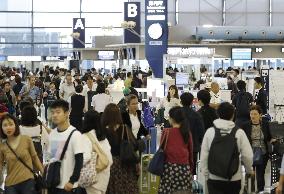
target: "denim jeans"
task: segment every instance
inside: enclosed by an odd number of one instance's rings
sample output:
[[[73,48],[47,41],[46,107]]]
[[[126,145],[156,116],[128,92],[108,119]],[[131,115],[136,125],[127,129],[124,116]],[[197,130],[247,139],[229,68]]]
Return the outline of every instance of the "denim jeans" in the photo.
[[[35,189],[35,183],[33,179],[29,179],[29,180],[23,182],[15,185],[9,186],[5,186],[5,192],[3,193],[8,194],[37,194],[36,190]]]

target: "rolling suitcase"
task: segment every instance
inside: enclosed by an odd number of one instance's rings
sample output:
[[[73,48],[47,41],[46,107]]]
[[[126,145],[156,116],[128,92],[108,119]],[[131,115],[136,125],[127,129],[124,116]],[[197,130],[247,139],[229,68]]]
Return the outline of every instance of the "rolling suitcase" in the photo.
[[[256,193],[256,188],[255,188],[256,186],[255,181],[255,177],[251,177],[247,175],[245,175],[245,182],[243,194],[252,194]]]
[[[155,154],[157,150],[157,128],[155,127],[151,127],[147,130],[149,130],[149,133],[151,137],[151,140],[146,141],[148,140],[144,139],[144,141],[146,146],[146,150],[145,150],[144,154]]]
[[[192,183],[192,193],[195,194],[204,194],[203,189],[203,187],[201,183],[196,180],[193,180]]]
[[[158,192],[160,177],[154,175],[148,172],[148,166],[153,156],[153,154],[143,154],[141,158],[141,171],[139,183],[140,187],[140,194],[157,194]]]

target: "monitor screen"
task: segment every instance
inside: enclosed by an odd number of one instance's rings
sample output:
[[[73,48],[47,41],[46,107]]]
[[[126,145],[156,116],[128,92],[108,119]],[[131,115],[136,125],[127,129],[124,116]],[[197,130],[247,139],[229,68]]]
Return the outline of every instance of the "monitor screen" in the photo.
[[[184,85],[188,85],[189,83],[189,73],[181,73],[177,72],[176,75],[176,85],[182,86]]]
[[[250,48],[232,48],[232,60],[251,60],[252,58],[252,49]]]
[[[101,60],[113,60],[114,58],[114,51],[98,51],[98,59]]]

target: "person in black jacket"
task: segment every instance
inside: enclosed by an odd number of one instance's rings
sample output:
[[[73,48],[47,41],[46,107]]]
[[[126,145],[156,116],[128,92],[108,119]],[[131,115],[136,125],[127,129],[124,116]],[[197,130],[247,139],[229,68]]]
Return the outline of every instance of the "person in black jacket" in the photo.
[[[82,85],[78,85],[75,88],[75,92],[77,93],[73,95],[68,99],[69,105],[71,109],[70,116],[70,124],[75,127],[78,131],[82,130],[82,125],[84,112],[85,102],[85,97],[82,95],[83,87]]]
[[[189,123],[190,129],[192,135],[193,143],[193,159],[194,169],[193,167],[192,172],[195,176],[196,172],[196,165],[198,154],[198,152],[200,152],[202,140],[205,133],[204,124],[201,115],[192,109],[192,104],[194,97],[191,93],[185,92],[187,93],[183,93],[180,97],[182,106],[183,106],[183,110],[187,119]]]
[[[217,119],[218,117],[218,116],[215,109],[211,107],[210,108],[210,103],[211,97],[209,91],[205,90],[200,90],[197,94],[197,96],[199,104],[201,107],[198,111],[202,117],[203,119],[204,127],[205,131],[210,128],[213,127],[213,121]]]
[[[250,108],[250,121],[243,125],[243,129],[245,132],[252,146],[253,150],[255,150],[255,148],[261,148],[262,152],[262,156],[263,160],[261,164],[254,164],[254,168],[256,172],[257,185],[258,191],[257,193],[264,190],[265,182],[265,178],[264,178],[266,166],[269,158],[268,157],[268,142],[273,143],[271,142],[276,141],[271,138],[268,121],[266,119],[262,118],[262,111],[260,106],[256,105],[255,105]]]
[[[148,139],[150,139],[150,136],[148,131],[144,126],[142,123],[141,118],[141,112],[142,111],[138,110],[138,99],[136,95],[131,94],[127,97],[127,101],[128,111],[127,111],[123,113],[122,114],[123,123],[127,125],[132,131],[134,135],[137,139],[141,139],[141,136],[143,136],[147,138]]]
[[[261,108],[263,112],[263,114],[267,114],[267,95],[265,91],[264,90],[263,86],[263,82],[262,78],[258,77],[257,77],[254,79],[255,83],[255,89],[258,89],[258,92],[255,97],[255,102],[257,106],[258,104]]]
[[[249,121],[250,121],[250,106],[252,105],[253,99],[253,95],[248,92],[246,92],[246,83],[242,80],[241,80],[237,82],[237,87],[239,91],[235,96],[232,101],[232,103],[235,107],[236,108],[235,117],[235,124],[241,128],[243,128],[243,125]]]

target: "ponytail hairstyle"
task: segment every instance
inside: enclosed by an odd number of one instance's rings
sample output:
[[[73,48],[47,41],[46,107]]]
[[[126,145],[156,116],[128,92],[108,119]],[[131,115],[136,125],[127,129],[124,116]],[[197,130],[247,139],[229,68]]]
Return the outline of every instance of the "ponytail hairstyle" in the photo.
[[[177,106],[172,108],[171,108],[169,112],[169,116],[175,123],[180,125],[180,129],[179,127],[180,133],[181,133],[185,144],[188,144],[189,142],[190,131],[189,122],[187,119],[185,114],[182,108]]]

